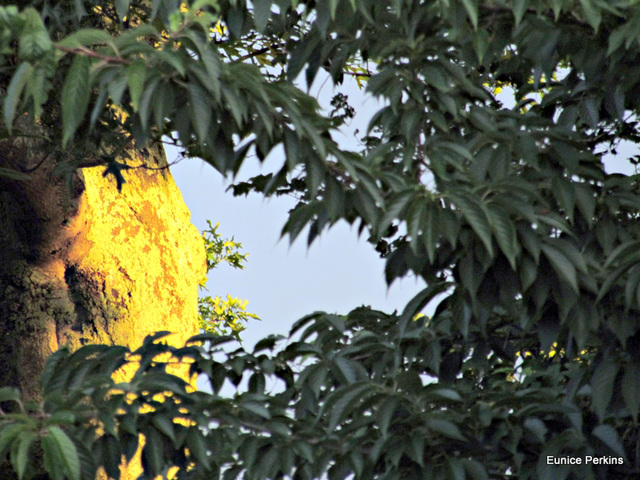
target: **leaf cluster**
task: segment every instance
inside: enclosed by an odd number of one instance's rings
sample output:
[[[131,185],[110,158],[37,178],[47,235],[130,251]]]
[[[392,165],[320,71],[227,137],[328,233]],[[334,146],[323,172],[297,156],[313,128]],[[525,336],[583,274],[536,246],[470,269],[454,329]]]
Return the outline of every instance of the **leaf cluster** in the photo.
[[[239,334],[246,328],[244,324],[250,319],[259,320],[258,315],[246,311],[247,300],[241,300],[227,294],[226,299],[219,296],[212,298],[208,295],[200,296],[198,305],[199,313],[200,328],[206,333],[224,335],[232,334],[239,339]],[[248,255],[240,253],[243,244],[235,242],[234,238],[226,239],[217,231],[219,224],[212,226],[211,222],[207,221],[209,228],[203,232],[203,238],[205,245],[207,268],[207,274],[221,263],[225,262],[234,268],[243,269]],[[206,277],[200,285],[200,290],[206,290]]]
[[[0,456],[9,455],[20,478],[33,478],[35,464],[29,466],[25,460],[39,446],[45,455],[41,468],[54,478],[90,479],[101,466],[111,478],[119,479],[121,457],[130,462],[139,444],[139,433],[146,437],[142,453],[143,479],[167,474],[170,469],[174,478],[314,479],[326,474],[330,479],[413,478],[506,478],[505,468],[517,471],[522,478],[558,478],[564,468],[546,464],[546,455],[615,456],[626,460],[623,440],[614,425],[598,423],[589,407],[611,384],[616,374],[596,366],[596,382],[589,384],[581,369],[582,362],[592,362],[595,356],[585,351],[581,358],[564,362],[558,357],[530,354],[521,365],[486,355],[488,345],[470,350],[461,338],[451,340],[452,316],[443,314],[430,319],[415,316],[410,308],[401,315],[388,315],[363,306],[344,316],[316,312],[295,323],[288,339],[271,335],[258,343],[251,353],[241,348],[225,352],[221,347],[233,338],[204,334],[192,338],[182,349],[162,343],[165,331],[148,338],[142,347],[132,352],[122,347],[86,346],[74,353],[61,349],[48,360],[42,380],[43,401],[25,408],[17,391],[7,388],[0,390],[3,402],[18,402],[20,409],[0,413]],[[185,381],[166,371],[176,361],[187,365],[191,374],[199,374],[210,381],[211,393],[191,390]],[[584,464],[573,468],[579,478],[605,478],[597,466]],[[136,369],[130,381],[116,384],[110,376],[123,367]],[[633,467],[625,464],[609,468],[607,479],[632,475]],[[226,381],[237,387],[232,398],[219,394]]]

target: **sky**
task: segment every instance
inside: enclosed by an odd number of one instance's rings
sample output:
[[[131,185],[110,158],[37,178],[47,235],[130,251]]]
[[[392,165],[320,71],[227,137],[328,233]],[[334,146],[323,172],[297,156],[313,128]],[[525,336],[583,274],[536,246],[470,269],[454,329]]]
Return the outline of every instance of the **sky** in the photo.
[[[209,274],[208,293],[212,296],[229,294],[249,301],[247,310],[258,315],[262,321],[250,321],[241,336],[246,347],[250,348],[260,339],[272,333],[286,334],[297,319],[318,310],[343,314],[363,304],[386,312],[402,311],[407,302],[425,286],[412,277],[397,281],[388,289],[384,279],[384,261],[366,240],[366,233],[358,238],[357,229],[343,222],[326,231],[308,249],[304,231],[292,245],[288,237],[280,238],[280,232],[286,221],[288,212],[295,204],[295,200],[287,197],[267,199],[255,193],[245,197],[236,197],[225,191],[229,184],[216,170],[198,159],[186,159],[170,168],[192,214],[192,221],[201,232],[207,226],[206,219],[220,224],[218,232],[241,243],[243,251],[249,254],[245,269],[238,270],[222,264]],[[355,107],[357,114],[345,131],[334,136],[343,148],[359,149],[353,131],[365,132],[369,118],[382,106],[374,99],[366,96],[353,79],[347,79],[340,91],[348,95],[350,104]],[[279,167],[284,160],[282,152],[275,152],[268,157],[262,171],[257,159],[250,159],[239,173],[239,180]],[[326,108],[335,93],[330,81],[320,77],[312,87],[311,92]],[[167,150],[169,161],[177,159],[176,150]]]

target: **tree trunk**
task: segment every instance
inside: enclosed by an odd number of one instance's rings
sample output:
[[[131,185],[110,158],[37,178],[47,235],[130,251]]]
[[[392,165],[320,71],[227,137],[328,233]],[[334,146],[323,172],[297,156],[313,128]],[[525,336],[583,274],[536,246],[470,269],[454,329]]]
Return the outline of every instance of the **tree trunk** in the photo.
[[[86,343],[101,343],[138,346],[147,334],[160,330],[177,332],[172,338],[177,345],[197,332],[197,284],[205,276],[205,253],[199,232],[190,222],[190,214],[167,168],[163,150],[156,149],[142,158],[140,154],[132,155],[129,165],[145,164],[147,168],[135,168],[122,172],[127,182],[119,194],[113,175],[103,176],[104,167],[87,168],[74,175],[69,185],[53,172],[54,161],[45,161],[31,173],[28,181],[0,177],[0,386],[10,385],[19,388],[27,398],[38,396],[38,378],[47,356],[64,345],[74,349]],[[28,141],[11,139],[0,144],[0,166],[16,169],[37,164],[42,156]]]

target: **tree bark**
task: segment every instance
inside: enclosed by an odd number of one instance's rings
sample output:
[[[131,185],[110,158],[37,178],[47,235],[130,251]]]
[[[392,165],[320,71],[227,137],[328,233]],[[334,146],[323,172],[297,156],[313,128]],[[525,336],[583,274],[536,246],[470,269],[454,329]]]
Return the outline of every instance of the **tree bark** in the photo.
[[[85,343],[101,343],[138,346],[147,334],[160,330],[176,331],[172,341],[178,344],[197,332],[197,284],[205,275],[205,255],[201,235],[190,222],[190,214],[166,166],[164,151],[157,149],[145,155],[131,153],[130,165],[147,165],[122,172],[127,182],[119,194],[113,175],[103,176],[104,167],[86,168],[74,175],[70,186],[53,172],[55,162],[46,160],[29,175],[30,180],[0,179],[0,386],[10,385],[19,388],[27,398],[38,397],[38,378],[48,355],[65,345],[74,350]],[[36,165],[42,157],[33,142],[13,140],[0,143],[0,167],[25,170],[25,166]]]

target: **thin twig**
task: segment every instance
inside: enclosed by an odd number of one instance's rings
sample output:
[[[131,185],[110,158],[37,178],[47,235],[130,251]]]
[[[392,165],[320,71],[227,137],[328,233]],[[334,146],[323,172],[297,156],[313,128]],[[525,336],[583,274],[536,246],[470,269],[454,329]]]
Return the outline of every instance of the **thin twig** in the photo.
[[[354,72],[346,71],[342,70],[344,71],[342,73],[346,75],[351,75],[357,77],[365,77],[370,78],[373,74],[369,72],[363,73]]]
[[[235,60],[234,59],[234,63],[242,62],[244,61],[263,54],[275,49],[281,48],[285,46],[284,44],[277,44],[270,46],[266,47],[253,51],[242,56]]]
[[[112,56],[99,54],[90,49],[81,47],[77,48],[71,48],[65,47],[54,43],[55,48],[62,51],[67,53],[71,53],[77,55],[84,55],[88,57],[100,59],[106,61],[110,63],[119,63],[125,65],[129,65],[132,63],[128,60],[124,59],[120,57],[116,57]]]

